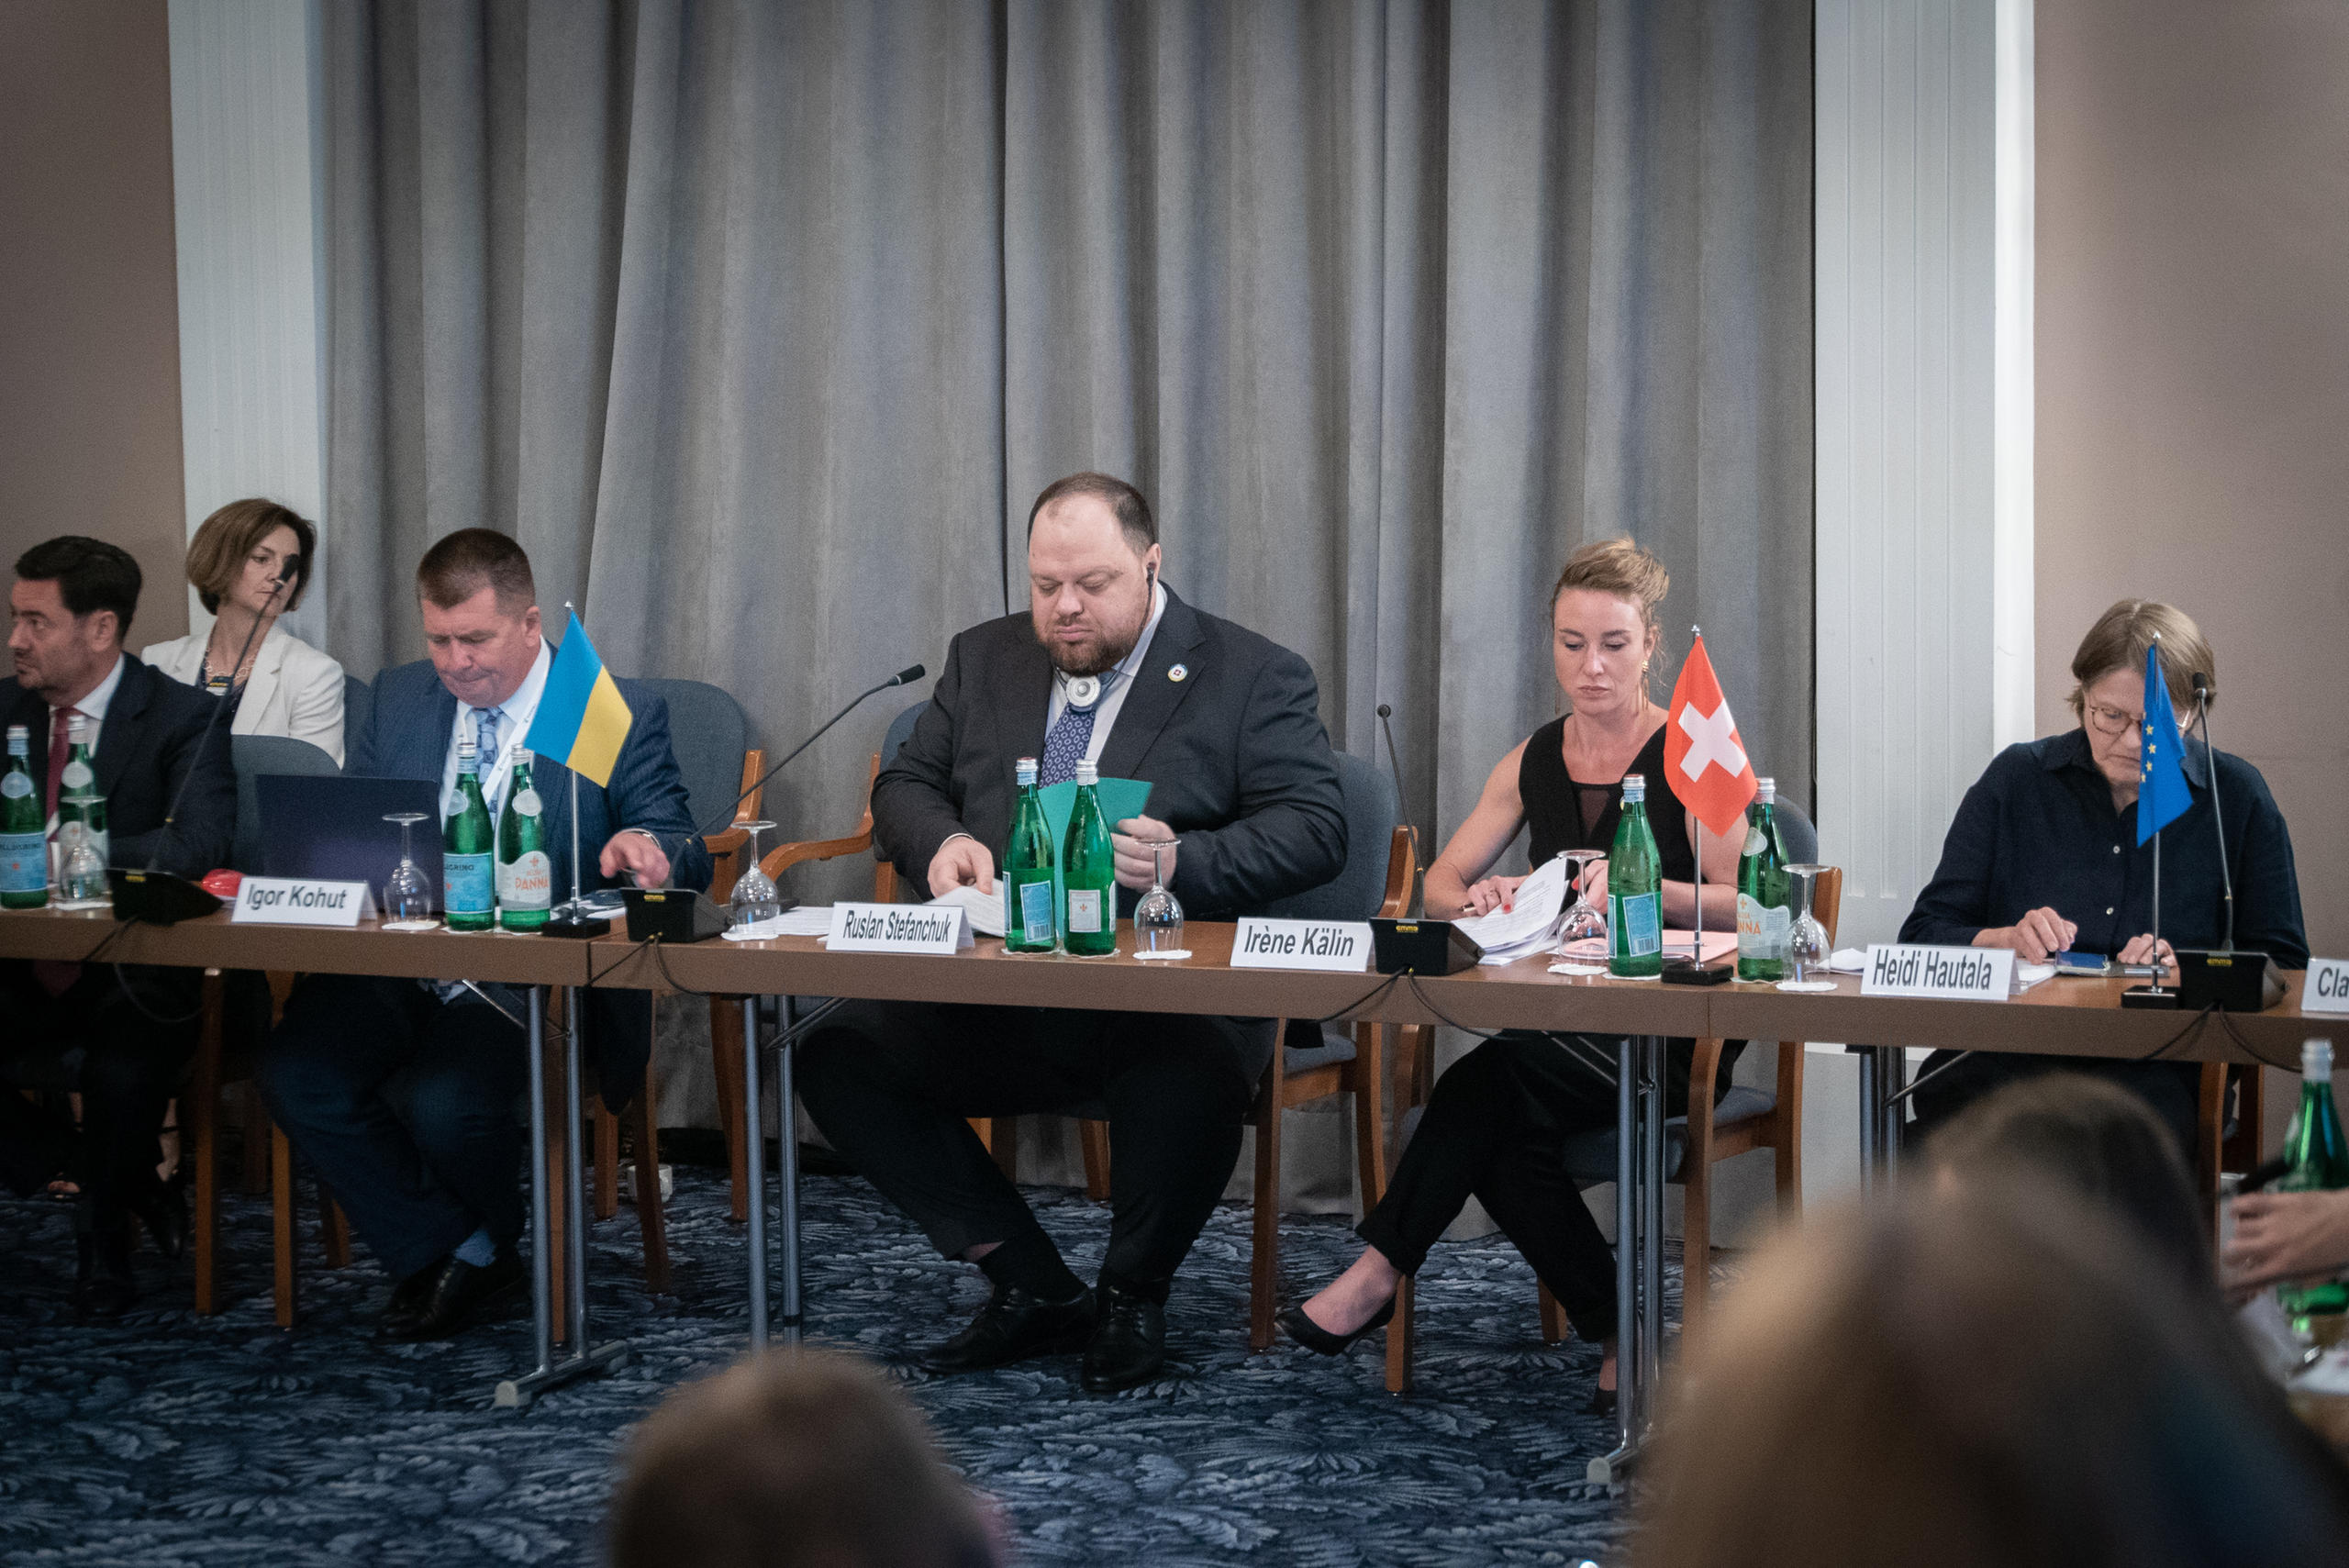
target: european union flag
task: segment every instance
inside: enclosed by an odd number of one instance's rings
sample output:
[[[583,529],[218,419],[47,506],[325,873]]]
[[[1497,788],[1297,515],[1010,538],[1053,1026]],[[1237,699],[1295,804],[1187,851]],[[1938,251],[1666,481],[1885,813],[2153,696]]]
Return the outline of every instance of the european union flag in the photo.
[[[529,750],[556,761],[606,788],[632,722],[632,714],[573,612],[551,664],[532,724],[523,742]]]
[[[2137,804],[2137,843],[2141,846],[2154,838],[2162,827],[2182,816],[2192,806],[2190,789],[2182,767],[2183,746],[2176,725],[2166,680],[2161,669],[2157,645],[2148,649],[2144,682],[2144,711],[2141,751],[2141,779]]]

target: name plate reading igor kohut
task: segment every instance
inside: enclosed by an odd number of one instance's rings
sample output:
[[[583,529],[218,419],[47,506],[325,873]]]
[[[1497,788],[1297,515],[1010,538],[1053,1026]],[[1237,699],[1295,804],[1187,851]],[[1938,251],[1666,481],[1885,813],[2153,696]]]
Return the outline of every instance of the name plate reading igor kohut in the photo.
[[[231,914],[231,923],[262,923],[355,928],[363,917],[373,912],[373,903],[369,886],[365,882],[268,878],[250,875],[242,877]]]
[[[2300,1006],[2305,1012],[2349,1014],[2349,961],[2312,959],[2308,970]]]
[[[1877,943],[1870,945],[1861,989],[1863,995],[2006,999],[2011,995],[2014,955],[2012,950],[1930,945]]]
[[[1237,923],[1230,960],[1231,966],[1330,971],[1358,973],[1367,971],[1372,954],[1372,933],[1369,922],[1244,917]]]
[[[832,922],[826,944],[833,951],[871,951],[950,954],[974,944],[963,908],[959,906],[841,903],[833,906]]]

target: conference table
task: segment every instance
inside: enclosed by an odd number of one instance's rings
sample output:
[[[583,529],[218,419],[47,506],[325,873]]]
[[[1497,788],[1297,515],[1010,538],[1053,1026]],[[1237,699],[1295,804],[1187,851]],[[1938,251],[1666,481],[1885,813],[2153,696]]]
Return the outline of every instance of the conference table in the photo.
[[[105,914],[0,910],[0,957],[109,962],[497,982],[526,990],[530,1065],[535,1368],[498,1385],[495,1400],[510,1406],[625,1357],[625,1344],[590,1345],[586,1320],[584,1141],[573,1130],[565,1176],[567,1342],[562,1360],[553,1351],[543,1029],[547,991],[610,986],[730,998],[744,1010],[746,1140],[755,1190],[749,1240],[752,1344],[763,1344],[771,1323],[760,1087],[765,1058],[776,1057],[779,1105],[792,1105],[792,1046],[839,1001],[866,999],[1344,1019],[1388,1025],[1571,1032],[1616,1039],[1620,1447],[1590,1462],[1592,1480],[1615,1480],[1633,1464],[1656,1412],[1661,1384],[1664,1040],[1673,1036],[1842,1042],[1861,1054],[1864,1173],[1871,1184],[1888,1179],[1897,1147],[1907,1046],[2295,1066],[2301,1039],[2335,1033],[2342,1018],[2301,1011],[2299,973],[2288,974],[2285,1000],[2262,1014],[2200,1015],[2122,1008],[2121,980],[2054,979],[2004,1001],[1862,996],[1857,976],[1832,976],[1832,990],[1790,994],[1765,984],[1698,987],[1549,973],[1546,955],[1441,977],[1232,967],[1232,925],[1191,922],[1187,961],[1136,961],[1127,927],[1118,955],[1009,954],[992,938],[953,955],[831,951],[815,936],[675,945],[631,942],[620,932],[586,941],[537,936],[231,924],[225,912],[173,926],[116,924]],[[796,1342],[801,1321],[795,1117],[785,1112],[780,1126],[781,1337]],[[582,1112],[578,1042],[566,1036],[565,1114],[575,1130]],[[762,1030],[760,999],[779,998],[779,1028]]]

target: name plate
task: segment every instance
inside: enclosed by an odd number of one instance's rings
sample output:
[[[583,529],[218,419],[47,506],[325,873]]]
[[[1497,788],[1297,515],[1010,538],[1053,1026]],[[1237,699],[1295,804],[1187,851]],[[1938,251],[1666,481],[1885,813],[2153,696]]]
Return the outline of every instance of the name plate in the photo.
[[[2302,1011],[2349,1014],[2349,961],[2312,958],[2306,977],[2301,1002]]]
[[[370,887],[365,882],[268,878],[250,875],[242,877],[231,912],[231,923],[261,923],[351,928],[374,911]]]
[[[974,945],[963,907],[955,906],[839,903],[834,906],[827,946],[834,951],[874,951],[949,954]]]
[[[1372,957],[1373,935],[1369,922],[1245,917],[1238,921],[1230,959],[1231,966],[1364,973]]]
[[[1870,944],[1862,985],[1862,995],[2008,999],[2011,993],[2015,954],[2012,950],[1896,943]]]

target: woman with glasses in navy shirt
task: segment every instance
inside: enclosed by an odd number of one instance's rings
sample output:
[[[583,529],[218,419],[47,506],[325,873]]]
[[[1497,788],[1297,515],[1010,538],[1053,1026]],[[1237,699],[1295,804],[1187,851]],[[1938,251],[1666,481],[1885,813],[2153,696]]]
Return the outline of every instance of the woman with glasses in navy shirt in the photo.
[[[2192,618],[2167,604],[2130,598],[2112,605],[2087,632],[2073,660],[2075,729],[2003,751],[1963,800],[1934,877],[1920,895],[1899,934],[1904,942],[2012,948],[2021,962],[2042,962],[2059,951],[2104,955],[2127,963],[2169,962],[2173,948],[2218,948],[2227,933],[2225,871],[2232,871],[2235,947],[2265,953],[2283,968],[2305,969],[2309,957],[2288,830],[2259,772],[2248,762],[2189,739],[2181,751],[2192,806],[2162,829],[2161,932],[2153,931],[2154,842],[2138,845],[2135,821],[2147,650],[2154,647],[2182,726],[2193,715],[2196,673],[2213,702],[2218,687],[2213,652]],[[2060,1069],[2085,1072],[2123,1084],[2146,1098],[2174,1129],[2188,1158],[2194,1152],[2198,1070],[2192,1063],[1995,1054],[1995,1040],[1980,1053],[1934,1052],[1925,1072],[1955,1062],[1915,1092],[1920,1131],[2009,1080]],[[2212,771],[2218,775],[2221,822],[2213,828]]]

